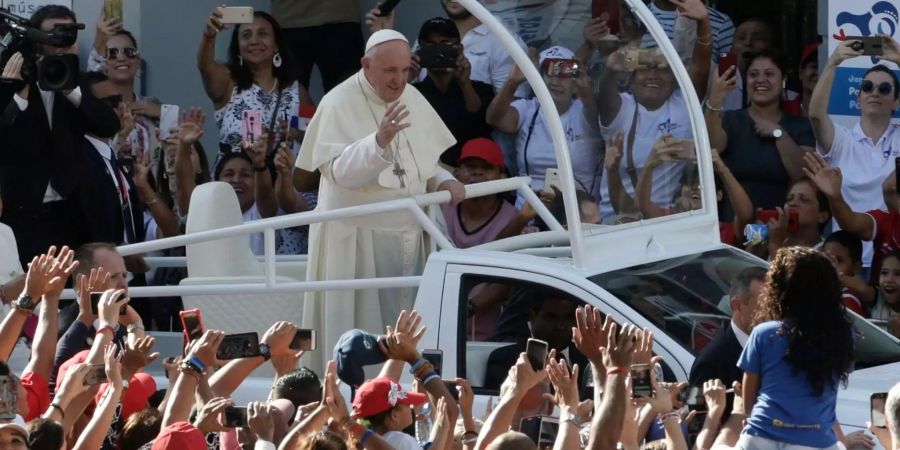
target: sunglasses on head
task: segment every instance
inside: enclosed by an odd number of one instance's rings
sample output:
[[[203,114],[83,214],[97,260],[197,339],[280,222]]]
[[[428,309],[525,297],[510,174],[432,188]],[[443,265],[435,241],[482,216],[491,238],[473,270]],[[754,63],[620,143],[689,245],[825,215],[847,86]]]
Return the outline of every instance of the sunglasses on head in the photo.
[[[138,50],[133,47],[119,48],[111,47],[107,49],[107,59],[117,59],[121,51],[121,53],[126,57],[130,59],[135,59],[138,55]]]
[[[893,91],[893,87],[891,83],[887,82],[882,82],[877,85],[877,89],[880,94],[884,95],[888,95]],[[867,93],[872,93],[876,87],[873,81],[869,80],[862,80],[860,87],[861,91]]]

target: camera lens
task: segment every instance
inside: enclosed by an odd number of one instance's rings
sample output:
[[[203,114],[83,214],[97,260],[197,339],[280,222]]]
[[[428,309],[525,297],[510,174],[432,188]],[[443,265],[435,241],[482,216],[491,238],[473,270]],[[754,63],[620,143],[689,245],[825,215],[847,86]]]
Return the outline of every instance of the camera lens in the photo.
[[[62,86],[68,75],[68,68],[61,60],[55,59],[46,61],[42,66],[44,78],[50,86]]]

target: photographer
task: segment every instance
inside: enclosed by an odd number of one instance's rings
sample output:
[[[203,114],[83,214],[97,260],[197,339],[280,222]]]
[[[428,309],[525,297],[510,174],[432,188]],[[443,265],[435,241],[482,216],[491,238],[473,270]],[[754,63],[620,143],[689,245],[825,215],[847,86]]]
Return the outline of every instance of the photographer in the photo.
[[[105,137],[113,136],[120,126],[114,111],[94,97],[87,86],[48,92],[40,88],[34,76],[33,60],[37,59],[38,67],[44,58],[51,55],[74,54],[77,48],[73,38],[70,46],[64,48],[35,44],[27,40],[20,41],[19,50],[7,59],[1,78],[12,81],[12,87],[0,92],[0,101],[6,104],[0,124],[0,136],[5,144],[0,156],[0,190],[7,208],[3,212],[2,221],[10,226],[16,234],[20,258],[25,263],[52,244],[76,247],[82,243],[69,199],[79,182],[86,146],[82,145],[86,132]],[[31,18],[28,25],[54,35],[61,41],[60,34],[73,33],[72,29],[61,30],[60,25],[74,27],[76,20],[74,13],[65,6],[49,5],[38,9]],[[56,60],[53,68],[61,68],[64,61]],[[35,46],[36,56],[30,50]],[[68,68],[77,72],[77,66]]]
[[[486,111],[493,98],[493,89],[489,84],[471,79],[472,69],[471,64],[463,52],[459,31],[454,23],[448,19],[438,17],[426,21],[421,28],[418,39],[420,48],[417,52],[421,65],[427,69],[427,76],[421,81],[413,83],[435,110],[454,136],[457,143],[441,155],[441,162],[456,166],[463,143],[478,137],[490,138],[492,129],[485,121]],[[441,58],[449,58],[456,54],[455,62],[442,61]]]

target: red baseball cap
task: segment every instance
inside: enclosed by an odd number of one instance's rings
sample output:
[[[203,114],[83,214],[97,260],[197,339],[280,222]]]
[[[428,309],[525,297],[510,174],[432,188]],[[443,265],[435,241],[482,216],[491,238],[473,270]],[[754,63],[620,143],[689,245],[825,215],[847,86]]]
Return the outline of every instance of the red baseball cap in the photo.
[[[484,138],[476,138],[468,141],[464,144],[461,150],[459,161],[469,158],[478,158],[502,169],[504,168],[504,158],[501,148],[497,143],[490,139]]]
[[[413,406],[425,403],[427,399],[426,394],[405,391],[400,385],[388,377],[380,377],[364,382],[357,391],[353,403],[353,418],[367,418],[389,410],[400,404]]]
[[[151,450],[207,450],[207,445],[205,437],[199,429],[187,422],[177,422],[163,429],[154,441]]]
[[[813,43],[807,45],[802,52],[799,65],[802,67],[808,63],[812,57],[817,56],[818,45],[817,43]]]
[[[157,386],[155,381],[152,376],[144,372],[140,372],[133,375],[129,381],[129,385],[123,396],[121,401],[122,407],[121,416],[123,420],[128,418],[131,414],[144,408],[148,405],[149,399],[157,390]],[[107,388],[108,383],[102,383],[99,388],[94,400],[98,405]]]

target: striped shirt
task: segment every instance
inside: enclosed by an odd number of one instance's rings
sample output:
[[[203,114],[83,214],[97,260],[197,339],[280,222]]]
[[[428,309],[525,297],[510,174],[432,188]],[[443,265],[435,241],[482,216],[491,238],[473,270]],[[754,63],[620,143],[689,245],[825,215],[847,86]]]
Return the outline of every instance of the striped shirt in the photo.
[[[731,19],[726,15],[711,7],[707,6],[711,22],[713,43],[713,63],[717,62],[719,55],[730,52],[735,32],[735,27]],[[664,10],[658,7],[655,2],[651,2],[648,6],[660,24],[670,40],[674,39],[674,31],[677,12]],[[645,40],[649,37],[650,36],[645,36]]]

